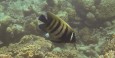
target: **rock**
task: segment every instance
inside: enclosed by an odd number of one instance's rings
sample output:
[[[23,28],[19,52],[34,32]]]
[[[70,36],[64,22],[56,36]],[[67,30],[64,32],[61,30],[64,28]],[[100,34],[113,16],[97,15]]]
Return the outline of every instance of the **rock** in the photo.
[[[86,9],[86,10],[90,10],[91,8],[90,7],[94,6],[94,0],[82,0],[83,4]]]
[[[112,20],[112,23],[115,24],[115,20]]]
[[[110,27],[108,26],[112,26],[112,23],[110,21],[106,21],[104,24],[104,25]]]
[[[88,12],[87,15],[86,15],[89,22],[95,22],[96,20],[96,19],[94,14],[90,12]]]
[[[57,47],[52,50],[54,52],[61,52],[62,51],[61,48]]]
[[[98,39],[94,37],[92,37],[93,33],[92,35],[93,32],[89,29],[91,28],[85,27],[79,31],[79,35],[81,39],[81,41],[84,41],[82,42],[88,45],[91,44],[96,44],[98,41]]]
[[[0,19],[1,17],[0,22],[0,24],[4,26],[9,25],[11,23],[12,19],[10,16],[4,15],[4,13],[1,13]]]

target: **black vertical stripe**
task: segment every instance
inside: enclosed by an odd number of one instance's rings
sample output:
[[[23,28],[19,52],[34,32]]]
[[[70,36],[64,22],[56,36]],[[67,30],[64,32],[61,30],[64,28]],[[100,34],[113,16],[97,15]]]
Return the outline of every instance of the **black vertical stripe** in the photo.
[[[63,35],[59,39],[61,39],[61,41],[60,42],[63,42],[63,43],[66,42],[67,43],[67,42],[72,42],[70,40],[72,34],[72,31],[71,32],[69,32],[71,30],[67,28],[66,29]],[[75,40],[72,38],[72,40]],[[68,32],[69,32],[69,33]],[[68,34],[67,34],[68,33]]]
[[[58,39],[64,40],[62,39],[67,38],[66,33],[67,35],[68,28],[66,27],[65,31],[61,37]],[[61,32],[60,31],[60,33],[61,33]]]
[[[62,31],[64,26],[63,24],[61,29],[56,35],[60,34]]]
[[[51,22],[51,24],[48,26],[49,28],[48,30],[52,30],[52,28],[55,25],[56,21],[55,19],[54,22]],[[53,20],[52,20],[53,21]],[[52,23],[53,23],[53,24]],[[51,24],[52,24],[52,25]],[[50,26],[51,25],[51,26]]]
[[[56,21],[58,22],[57,26],[55,26],[55,28],[51,30],[51,33],[55,32],[61,25],[61,22],[60,21]]]
[[[67,34],[63,37],[65,38],[62,38],[62,41],[65,42],[70,42],[70,40],[72,32],[69,32],[69,34]]]

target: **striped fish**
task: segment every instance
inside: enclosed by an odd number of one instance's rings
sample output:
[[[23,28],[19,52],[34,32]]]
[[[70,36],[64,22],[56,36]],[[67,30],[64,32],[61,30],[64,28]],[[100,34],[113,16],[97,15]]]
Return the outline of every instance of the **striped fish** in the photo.
[[[43,22],[43,24],[39,25],[39,28],[44,31],[48,33],[49,33],[49,35],[51,39],[50,40],[54,42],[63,43],[72,43],[76,42],[76,39],[74,30],[63,20],[52,13],[51,12],[47,12],[47,17],[43,15],[42,14],[39,18],[39,20]]]

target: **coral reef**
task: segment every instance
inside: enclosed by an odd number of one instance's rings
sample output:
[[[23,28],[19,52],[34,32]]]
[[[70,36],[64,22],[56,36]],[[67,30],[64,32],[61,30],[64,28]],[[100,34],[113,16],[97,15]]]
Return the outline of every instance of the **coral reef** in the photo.
[[[105,55],[101,55],[97,58],[115,58],[115,51],[110,50],[107,54],[106,52]]]
[[[0,58],[12,58],[11,55],[0,54]]]
[[[7,49],[6,47],[0,48],[0,51],[1,49],[0,54],[8,54],[14,57],[20,56],[27,57],[25,58],[29,57],[33,57],[35,53],[41,52],[39,51],[45,52],[49,50],[50,48],[51,50],[52,45],[50,41],[48,41],[41,37],[33,35],[27,35],[21,38],[23,39],[18,43],[14,44],[10,44]],[[29,41],[26,41],[27,40]],[[24,42],[25,42],[25,43],[24,44]],[[27,43],[26,44],[26,42],[27,42]],[[4,51],[4,49],[5,49],[5,50]],[[43,50],[41,50],[41,49],[42,49]]]
[[[104,43],[102,51],[105,52],[109,52],[107,51],[111,50],[115,51],[114,47],[115,49],[115,39],[114,35],[112,35],[112,39],[107,40],[105,44]]]
[[[54,51],[51,50],[53,45],[51,44],[53,43],[47,40],[45,40],[45,38],[33,35],[24,35],[26,36],[22,37],[21,41],[19,43],[11,44],[7,47],[9,48],[5,47],[0,48],[0,54],[8,54],[12,56],[13,57],[17,57],[24,58],[22,57],[27,58],[40,58],[38,57],[43,58],[47,58],[45,57],[50,58],[62,58],[73,57],[71,58],[76,57],[77,57],[77,55],[78,51],[76,50],[69,51],[71,50],[56,51],[52,50]]]
[[[31,1],[25,0],[1,0],[0,3],[0,58],[99,58],[115,58],[115,34],[115,10],[114,12],[115,7],[115,5],[114,7],[115,1],[114,0],[108,1],[110,0],[29,0]],[[37,20],[40,15],[42,14],[46,14],[47,11],[50,11],[58,16],[68,23],[75,30],[76,34],[77,42],[75,43],[57,43],[49,41],[48,38],[45,38],[44,32],[43,32],[39,29],[38,25],[43,23]]]

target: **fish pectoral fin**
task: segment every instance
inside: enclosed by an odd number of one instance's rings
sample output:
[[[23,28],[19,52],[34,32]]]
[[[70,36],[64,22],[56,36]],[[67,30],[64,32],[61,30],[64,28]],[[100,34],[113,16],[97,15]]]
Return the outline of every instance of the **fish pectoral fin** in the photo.
[[[50,36],[49,33],[46,33],[45,36],[47,38],[51,37]]]

